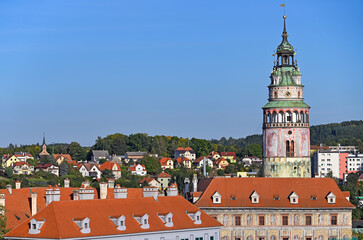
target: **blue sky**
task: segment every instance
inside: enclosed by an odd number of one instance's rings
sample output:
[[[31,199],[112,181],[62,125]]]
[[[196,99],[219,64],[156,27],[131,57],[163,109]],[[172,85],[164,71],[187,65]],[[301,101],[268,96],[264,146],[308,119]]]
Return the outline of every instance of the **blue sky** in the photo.
[[[0,79],[1,84],[0,105],[2,115],[0,119],[0,145],[40,143],[44,131],[48,142],[64,142],[77,141],[84,145],[92,145],[97,137],[118,132],[128,134],[141,132],[153,135],[166,135],[212,139],[231,136],[236,138],[262,132],[262,107],[267,101],[267,87],[273,63],[272,54],[281,40],[283,11],[278,0],[242,1],[238,0],[222,1],[211,0],[185,1],[151,0],[121,1],[117,0],[33,1],[0,1]],[[312,125],[363,119],[363,76],[361,72],[363,64],[363,0],[333,1],[293,0],[286,2],[287,28],[290,43],[297,49],[297,59],[303,75],[305,101],[312,107],[310,117]]]

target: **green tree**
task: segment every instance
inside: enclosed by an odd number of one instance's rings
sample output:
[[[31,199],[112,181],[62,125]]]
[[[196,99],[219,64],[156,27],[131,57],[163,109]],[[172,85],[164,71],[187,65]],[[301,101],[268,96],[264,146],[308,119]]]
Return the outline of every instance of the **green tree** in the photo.
[[[13,176],[13,172],[12,168],[8,167],[6,167],[5,170],[5,175],[10,178],[11,177]]]
[[[156,174],[160,172],[161,172],[161,168],[159,162],[157,158],[150,156],[146,156],[141,160],[141,164],[144,165],[148,173],[152,174]]]
[[[84,148],[77,142],[71,142],[71,143],[68,147],[67,151],[71,156],[73,160],[79,161],[84,160],[86,156],[86,152]]]
[[[66,161],[64,161],[60,164],[59,169],[59,175],[61,176],[68,175],[69,173],[69,167]]]
[[[112,170],[106,169],[102,171],[102,178],[104,181],[108,181],[106,180],[110,178],[115,178],[114,174],[113,174]]]
[[[4,206],[0,206],[0,238],[2,239],[4,234],[5,234],[10,230],[6,229],[7,221],[7,219],[5,213],[6,210]]]

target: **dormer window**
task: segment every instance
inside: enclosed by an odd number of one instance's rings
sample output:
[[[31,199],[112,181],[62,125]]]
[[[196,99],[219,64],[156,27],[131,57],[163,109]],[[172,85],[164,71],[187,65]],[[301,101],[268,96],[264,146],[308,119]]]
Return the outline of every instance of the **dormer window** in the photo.
[[[273,198],[275,200],[280,200],[279,195],[274,195]]]
[[[316,195],[312,195],[311,198],[313,200],[317,200],[317,196]]]
[[[75,218],[73,220],[80,229],[80,232],[83,233],[90,233],[91,230],[89,225],[90,219],[87,217],[83,219],[79,219]]]
[[[259,202],[259,196],[256,191],[253,191],[253,192],[250,197],[251,199],[252,204],[258,204]]]
[[[336,202],[336,197],[331,191],[327,196],[327,200],[329,204],[335,204]]]
[[[298,200],[299,196],[294,192],[292,192],[289,197],[291,205],[292,204],[298,204]]]
[[[28,232],[30,234],[39,234],[41,231],[40,230],[43,225],[45,221],[45,219],[39,220],[37,220],[33,218],[33,219],[30,220],[30,228]]]
[[[122,231],[126,230],[125,220],[125,216],[123,215],[119,217],[114,216],[116,217],[109,217],[112,222],[116,225],[117,229],[117,230]]]
[[[188,216],[193,220],[194,224],[201,224],[201,212],[199,211],[195,212],[187,212]]]
[[[220,204],[221,202],[221,195],[216,191],[212,196],[213,203],[216,204]]]
[[[171,212],[167,214],[160,214],[158,213],[159,218],[163,221],[165,226],[168,227],[173,227],[173,223],[172,219],[173,215]]]
[[[141,228],[144,229],[148,229],[150,227],[148,221],[149,216],[148,214],[145,214],[141,216],[140,214],[140,216],[134,215],[134,217],[139,223]]]

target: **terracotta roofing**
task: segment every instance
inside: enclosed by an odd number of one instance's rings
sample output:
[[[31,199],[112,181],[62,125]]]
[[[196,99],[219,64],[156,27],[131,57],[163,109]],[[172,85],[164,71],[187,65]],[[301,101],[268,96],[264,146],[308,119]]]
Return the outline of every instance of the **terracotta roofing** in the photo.
[[[236,158],[236,156],[235,152],[221,152],[221,154],[219,155],[224,156],[233,156],[233,158]]]
[[[136,171],[136,168],[138,165],[142,166],[144,172],[145,170],[146,172],[145,165],[135,164],[137,165],[131,165],[129,168],[130,171]]]
[[[56,166],[52,164],[39,164],[34,168],[39,168],[46,169],[52,166]]]
[[[51,239],[59,239],[85,237],[100,236],[118,235],[134,233],[143,233],[159,231],[206,228],[213,227],[220,228],[222,225],[217,221],[180,196],[170,197],[159,197],[157,201],[150,197],[135,199],[117,199],[95,200],[69,201],[52,202],[50,205],[31,218],[42,219],[45,221],[38,234],[28,234],[30,219],[21,224],[5,235],[7,237],[14,237],[40,239],[44,238]],[[90,233],[81,233],[79,228],[73,220],[75,219],[84,219],[89,218]],[[121,216],[125,216],[125,223],[126,229],[122,231],[117,230],[117,228],[110,218],[112,216]],[[166,213],[170,211],[173,215],[173,227],[166,227],[164,223],[157,214],[160,213]],[[148,213],[149,217],[148,222],[150,226],[148,229],[142,229],[139,223],[133,216],[141,216]],[[194,212],[201,211],[201,224],[195,224],[187,213]]]
[[[192,161],[189,159],[184,157],[184,158],[179,157],[179,158],[176,159],[176,160],[179,164],[184,162],[187,161]]]
[[[15,166],[20,166],[24,165],[31,166],[26,162],[16,162],[12,165]]]
[[[344,194],[339,188],[334,180],[329,178],[214,178],[206,189],[201,197],[196,204],[199,207],[230,207],[253,208],[355,208],[346,198]],[[216,192],[222,195],[221,204],[213,204],[211,196]],[[291,204],[288,198],[293,191],[299,196],[299,200],[297,204]],[[252,204],[250,197],[254,190],[260,197],[258,204]],[[329,204],[326,197],[331,191],[336,197],[336,204]],[[279,200],[274,200],[274,195],[279,195]],[[315,201],[312,196],[317,196]],[[232,200],[231,195],[235,196]]]
[[[171,175],[168,174],[163,171],[164,172],[162,172],[155,177],[159,178],[171,178]]]
[[[209,158],[205,156],[202,156],[200,157],[195,160],[194,159],[194,163],[198,163],[202,161],[204,158],[209,159]]]
[[[117,170],[115,171],[121,171],[121,170],[120,166],[116,163],[114,163],[110,161],[108,161],[104,162],[100,167],[100,170],[103,171],[106,169],[111,170],[113,170],[114,165],[118,166],[117,167]]]
[[[214,161],[215,166],[216,165],[218,165],[223,161],[227,162],[226,166],[227,164],[228,166],[228,161],[224,158],[220,158]]]
[[[155,178],[150,177],[146,177],[139,181],[139,184],[141,184],[145,182],[145,180],[148,184],[149,183],[154,180],[156,181]]]
[[[188,152],[194,153],[194,150],[193,149],[189,147],[184,147],[186,148],[182,147],[178,147],[175,151],[181,153],[185,153],[186,151],[190,151]]]
[[[67,160],[72,160],[71,156],[69,155],[71,154],[53,154],[54,159],[57,160],[61,158],[62,157]]]
[[[159,162],[161,165],[162,166],[167,166],[167,162],[170,160],[171,160],[173,159],[166,157],[164,157],[160,159]]]
[[[67,163],[73,165],[73,166],[77,166],[78,165],[77,161],[73,160],[66,160]]]

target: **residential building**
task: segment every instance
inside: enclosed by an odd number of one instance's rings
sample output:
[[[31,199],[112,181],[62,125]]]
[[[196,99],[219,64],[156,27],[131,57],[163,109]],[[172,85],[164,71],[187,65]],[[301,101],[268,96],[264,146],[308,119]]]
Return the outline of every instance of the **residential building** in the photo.
[[[347,172],[349,173],[354,172],[363,171],[363,153],[357,153],[355,154],[348,154],[348,156],[346,156]]]
[[[191,169],[192,165],[192,160],[188,159],[190,158],[182,157],[184,158],[180,157],[176,159],[175,162],[178,167],[184,166],[182,167],[186,168]]]
[[[278,240],[293,239],[346,239],[352,237],[352,227],[351,223],[352,211],[355,207],[347,200],[350,192],[342,192],[333,179],[329,178],[216,178],[211,180],[195,205],[219,221],[224,225],[221,231],[221,239],[241,240],[270,239]]]
[[[175,159],[180,158],[187,158],[192,161],[194,161],[196,159],[196,155],[193,149],[189,147],[178,147],[174,152],[174,157]]]
[[[197,168],[202,168],[205,161],[206,166],[208,166],[212,168],[213,168],[213,163],[212,159],[214,160],[214,158],[211,158],[204,156],[202,156],[198,158],[193,162],[194,167]]]
[[[339,144],[336,146],[328,146],[328,147],[331,151],[346,152],[353,153],[353,154],[359,151],[359,148],[356,146],[342,146]]]
[[[131,165],[129,168],[130,172],[131,170],[132,175],[134,175],[145,176],[147,173],[145,166],[140,164],[134,164],[136,165]]]
[[[35,172],[42,171],[40,170],[47,172],[48,172],[57,176],[59,176],[59,167],[53,164],[37,164],[39,165],[35,166]]]
[[[246,166],[250,166],[254,164],[258,165],[262,165],[262,159],[258,157],[254,156],[246,156],[242,159],[242,163]]]
[[[160,190],[164,190],[169,186],[171,179],[171,175],[168,174],[163,171],[164,172],[162,172],[156,176],[156,180],[160,183]]]
[[[228,161],[226,159],[222,158],[215,160],[214,163],[214,167],[218,169],[223,169],[229,165]]]
[[[7,155],[3,155],[2,160],[2,167],[4,168],[8,167],[12,167],[14,163],[22,161],[15,155],[11,154],[5,154]]]
[[[328,173],[332,172],[332,176],[336,178],[340,178],[340,163],[341,161],[339,152],[337,152],[329,150],[319,150],[314,153],[312,160],[313,172],[313,173],[315,177],[326,177]]]
[[[281,43],[276,50],[277,59],[270,76],[271,81],[269,85],[269,101],[263,108],[263,172],[265,177],[311,177],[310,140],[309,117],[309,111],[310,107],[304,102],[303,93],[303,86],[301,80],[301,76],[300,69],[294,59],[295,53],[293,46],[289,42],[285,23],[286,17],[284,14],[284,26]]]
[[[257,172],[237,172],[237,177],[255,177],[257,176]]]
[[[99,162],[99,160],[104,159],[108,160],[110,157],[109,152],[106,150],[92,150],[92,154],[91,161],[95,162]]]
[[[102,172],[101,171],[98,164],[94,163],[81,163],[80,165],[79,163],[77,167],[79,172],[81,172],[82,176],[86,177],[87,176],[91,177],[95,179],[100,179],[101,177]]]
[[[235,152],[221,152],[220,156],[223,158],[224,158],[230,162],[228,163],[236,163],[236,156]]]
[[[29,159],[34,159],[34,157],[28,152],[15,152],[14,155],[21,161],[27,161]]]
[[[155,178],[151,177],[147,177],[143,178],[140,182],[139,180],[139,185],[141,188],[144,184],[148,184],[146,185],[153,187],[158,187],[156,188],[160,189],[160,182],[158,182]]]
[[[214,151],[210,152],[210,154],[206,157],[210,158],[213,158],[213,161],[218,159],[222,156],[218,153],[219,152]]]
[[[161,167],[163,170],[168,169],[173,169],[174,167],[174,162],[171,158],[165,157],[164,157],[160,159],[159,162],[161,166]]]
[[[45,135],[43,135],[43,139],[42,150],[39,154],[39,156],[40,158],[49,156],[50,155],[47,151],[47,148],[45,140]]]
[[[193,205],[180,196],[170,196],[168,197],[158,197],[157,201],[152,197],[148,197],[133,199],[116,199],[73,201],[53,201],[47,207],[6,234],[4,239],[80,239],[135,240],[146,239],[150,240],[173,239],[215,240],[219,239],[219,233],[221,224]],[[97,211],[92,211],[92,209],[97,209]]]
[[[60,165],[64,160],[68,161],[72,161],[72,159],[70,155],[71,154],[53,154],[53,156],[58,165]]]
[[[105,162],[100,166],[100,170],[103,171],[107,169],[112,171],[113,174],[116,180],[120,178],[121,178],[121,169],[119,165],[120,164],[115,163],[111,161],[107,161]]]
[[[126,152],[125,157],[127,159],[135,161],[142,159],[149,154],[146,153],[148,152],[142,152],[138,151],[140,152]]]
[[[34,171],[34,166],[32,166],[29,164],[25,162],[15,162],[12,167],[13,171],[13,174],[18,175],[29,175],[33,173]]]

